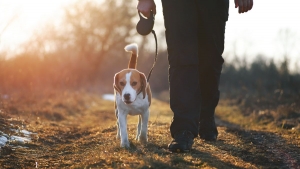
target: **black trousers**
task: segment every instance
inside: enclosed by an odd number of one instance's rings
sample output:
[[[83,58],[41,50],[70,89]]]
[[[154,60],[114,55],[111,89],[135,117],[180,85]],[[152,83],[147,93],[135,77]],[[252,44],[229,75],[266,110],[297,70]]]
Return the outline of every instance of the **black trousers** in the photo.
[[[170,102],[170,106],[174,114],[170,129],[172,138],[177,131],[184,130],[190,130],[197,138],[198,132],[199,122],[207,119],[214,118],[214,112],[219,100],[219,92],[218,87],[223,61],[222,55],[224,48],[224,40],[225,26],[228,16],[229,0],[162,0],[163,10],[166,32],[166,38],[168,50],[169,70]]]

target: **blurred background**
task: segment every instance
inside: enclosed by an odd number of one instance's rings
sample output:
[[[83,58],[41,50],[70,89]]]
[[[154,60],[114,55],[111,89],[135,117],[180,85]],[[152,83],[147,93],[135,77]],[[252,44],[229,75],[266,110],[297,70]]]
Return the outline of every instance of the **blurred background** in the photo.
[[[139,166],[146,168],[162,168],[188,166],[194,167],[235,168],[246,168],[250,165],[259,168],[292,168],[300,162],[300,125],[300,0],[254,0],[253,10],[243,14],[238,14],[238,9],[234,9],[234,0],[230,0],[229,19],[226,26],[224,59],[225,59],[220,82],[221,99],[215,113],[216,121],[221,138],[216,144],[208,143],[184,158],[180,155],[171,157],[165,150],[170,138],[167,133],[172,116],[172,112],[169,107],[168,76],[168,65],[162,9],[160,0],[156,0],[157,12],[154,29],[158,38],[158,60],[151,77],[150,83],[154,98],[150,106],[151,116],[149,123],[149,144],[141,147],[133,141],[133,149],[128,151],[117,148],[114,140],[116,119],[114,109],[113,82],[114,74],[127,67],[130,55],[124,51],[125,45],[135,42],[139,45],[138,69],[147,75],[153,63],[155,54],[155,42],[152,34],[145,36],[138,35],[135,28],[136,24],[139,19],[136,8],[138,0],[0,0],[0,168],[27,168],[33,166],[44,168],[55,166],[62,168],[82,168],[107,166],[111,168]],[[136,124],[136,116],[128,117],[129,132],[134,133],[132,129]],[[135,137],[129,133],[129,138]]]
[[[138,19],[136,8],[137,0],[4,0],[0,0],[0,94],[4,96],[10,93],[20,92],[29,93],[56,90],[83,90],[100,93],[113,93],[112,83],[114,74],[127,66],[130,54],[126,53],[123,48],[128,43],[136,42],[140,49],[138,65],[138,69],[147,74],[153,64],[155,45],[152,35],[142,37],[136,33],[135,26]],[[224,57],[225,61],[221,83],[222,97],[240,99],[248,97],[249,93],[259,96],[266,96],[275,97],[277,100],[285,95],[298,97],[300,93],[300,17],[300,0],[265,0],[261,1],[255,0],[253,10],[244,14],[238,14],[238,10],[234,8],[234,1],[230,0],[229,19],[226,28]],[[168,100],[168,66],[161,1],[156,0],[157,11],[155,30],[158,36],[159,52],[158,61],[150,81],[155,97]]]

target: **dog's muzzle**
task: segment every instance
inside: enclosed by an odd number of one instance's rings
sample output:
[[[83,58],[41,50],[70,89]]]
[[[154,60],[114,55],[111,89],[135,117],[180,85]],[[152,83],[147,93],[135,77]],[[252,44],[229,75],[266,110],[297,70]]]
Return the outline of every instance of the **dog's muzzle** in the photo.
[[[129,99],[131,99],[131,95],[127,93],[128,94],[124,94],[123,99],[123,100],[126,104],[130,104],[133,102]]]

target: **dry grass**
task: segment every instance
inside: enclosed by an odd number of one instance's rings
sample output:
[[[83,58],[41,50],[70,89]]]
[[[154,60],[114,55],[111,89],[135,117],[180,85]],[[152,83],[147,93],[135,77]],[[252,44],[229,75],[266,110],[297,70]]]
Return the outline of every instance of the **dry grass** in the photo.
[[[119,140],[115,139],[116,132],[113,102],[102,100],[99,95],[82,92],[63,92],[54,94],[28,96],[24,97],[15,95],[1,101],[1,120],[6,125],[1,125],[1,131],[11,123],[38,134],[32,136],[32,142],[21,145],[13,143],[1,148],[0,164],[2,168],[34,168],[37,164],[38,168],[297,168],[300,161],[300,138],[296,131],[282,129],[271,123],[265,124],[258,123],[242,113],[240,108],[226,101],[222,101],[217,110],[217,120],[219,133],[218,142],[206,142],[196,137],[192,152],[180,154],[170,153],[167,149],[167,145],[170,141],[169,126],[172,114],[167,103],[154,100],[150,110],[151,114],[149,126],[149,141],[147,145],[142,145],[134,140],[135,136],[137,116],[129,117],[129,138],[131,142],[131,149],[119,148]]]

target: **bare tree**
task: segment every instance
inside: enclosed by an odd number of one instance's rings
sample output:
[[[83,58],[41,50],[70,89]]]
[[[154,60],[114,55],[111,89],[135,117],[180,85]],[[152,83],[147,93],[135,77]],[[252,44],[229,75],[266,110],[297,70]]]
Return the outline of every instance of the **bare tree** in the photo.
[[[126,41],[126,39],[131,36],[134,25],[132,18],[136,15],[136,11],[132,10],[133,9],[133,5],[132,1],[128,0],[117,1],[115,0],[108,0],[100,4],[92,1],[88,1],[81,3],[75,4],[68,9],[66,9],[64,21],[65,33],[67,44],[69,44],[79,53],[79,57],[88,61],[91,65],[92,69],[96,70],[100,66],[102,62],[104,57],[110,53],[108,52],[113,52],[113,49],[121,45],[122,45],[122,49]]]
[[[100,3],[95,1],[77,1],[66,8],[64,17],[62,22],[59,26],[49,25],[42,29],[42,31],[31,40],[30,47],[28,44],[25,48],[32,50],[39,48],[39,52],[44,53],[65,50],[71,51],[71,53],[75,53],[80,59],[89,61],[93,67],[99,66],[106,55],[115,48],[121,45],[123,46],[126,42],[128,38],[135,34],[133,30],[136,24],[132,22],[132,18],[136,15],[136,11],[134,9],[132,0],[107,0]]]

